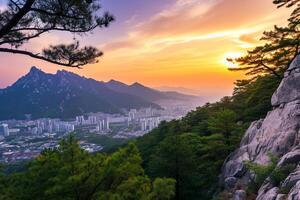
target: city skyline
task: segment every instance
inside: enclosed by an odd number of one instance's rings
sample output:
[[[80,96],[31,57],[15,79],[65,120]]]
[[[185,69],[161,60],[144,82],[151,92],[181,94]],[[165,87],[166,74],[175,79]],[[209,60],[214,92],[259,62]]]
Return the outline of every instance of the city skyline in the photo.
[[[2,63],[0,67],[0,74],[5,74],[0,81],[0,89],[12,84],[20,76],[24,74],[34,65],[48,72],[54,73],[58,69],[70,70],[79,74],[99,80],[108,81],[112,79],[119,80],[128,84],[139,82],[151,87],[171,86],[176,87],[183,87],[195,90],[204,96],[213,95],[222,96],[231,94],[233,87],[233,82],[244,77],[243,72],[228,72],[227,67],[231,65],[226,62],[226,57],[236,57],[242,55],[248,49],[258,44],[258,40],[263,30],[271,29],[273,25],[277,24],[281,25],[285,23],[290,11],[286,9],[276,9],[271,0],[262,1],[214,0],[168,0],[156,2],[146,0],[141,3],[137,0],[130,0],[125,3],[120,0],[102,0],[103,8],[116,16],[116,21],[107,29],[97,30],[92,34],[82,38],[75,36],[85,44],[92,44],[102,49],[104,54],[99,63],[86,66],[81,70],[60,67],[26,57],[6,54],[0,54],[0,59]],[[50,44],[56,44],[63,40],[71,43],[73,35],[54,32],[37,39],[24,47],[36,51]],[[5,8],[6,0],[0,0],[0,7]]]

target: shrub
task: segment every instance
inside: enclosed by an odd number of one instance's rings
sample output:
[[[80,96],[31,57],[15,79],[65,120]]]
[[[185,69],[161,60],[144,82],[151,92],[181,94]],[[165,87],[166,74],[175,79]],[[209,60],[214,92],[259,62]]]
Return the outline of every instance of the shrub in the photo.
[[[248,170],[253,172],[255,173],[255,177],[251,182],[248,187],[247,193],[257,193],[258,190],[264,182],[271,174],[275,169],[278,161],[278,158],[271,155],[269,155],[271,163],[267,165],[261,165],[256,163],[248,162],[245,163]],[[277,179],[277,176],[274,176],[274,178],[276,177]]]
[[[275,168],[270,175],[270,182],[275,186],[279,186],[281,182],[281,181],[285,180],[288,175],[295,169],[296,165],[294,164],[288,164],[279,168]]]
[[[256,194],[259,189],[266,180],[268,177],[270,182],[274,187],[278,187],[283,180],[285,180],[288,175],[295,169],[296,165],[294,164],[288,164],[281,167],[277,167],[277,164],[279,159],[273,155],[269,154],[270,160],[270,164],[266,165],[260,165],[255,163],[247,162],[246,165],[247,169],[255,173],[255,177],[254,180],[252,180],[247,189],[247,193],[250,194]],[[281,190],[287,190],[287,188],[283,189]]]

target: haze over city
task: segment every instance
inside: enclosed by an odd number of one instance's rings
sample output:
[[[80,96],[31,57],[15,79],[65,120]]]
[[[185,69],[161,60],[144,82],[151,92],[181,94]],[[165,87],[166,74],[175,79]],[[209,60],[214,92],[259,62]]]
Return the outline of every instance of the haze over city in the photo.
[[[102,0],[103,8],[113,13],[116,19],[107,29],[95,30],[93,34],[87,34],[81,44],[93,45],[99,47],[104,53],[99,63],[86,66],[79,70],[64,68],[85,76],[100,80],[108,81],[112,79],[119,80],[128,84],[136,82],[155,88],[187,88],[190,93],[205,96],[215,96],[219,97],[232,94],[233,82],[244,77],[244,72],[229,72],[226,68],[233,65],[225,61],[227,57],[235,58],[244,54],[247,49],[257,45],[262,32],[271,28],[276,24],[284,24],[290,12],[288,9],[276,9],[271,0],[166,0],[162,1],[142,0]],[[0,88],[4,88],[16,81],[19,77],[27,73],[31,66],[37,66],[47,72],[53,73],[62,67],[23,56],[6,54],[1,54],[0,74],[5,74],[0,81]],[[51,44],[57,44],[62,41],[71,42],[73,35],[65,33],[52,32],[30,42],[25,48],[37,52]],[[5,9],[6,1],[0,0],[0,8]],[[74,36],[80,40],[81,36]]]

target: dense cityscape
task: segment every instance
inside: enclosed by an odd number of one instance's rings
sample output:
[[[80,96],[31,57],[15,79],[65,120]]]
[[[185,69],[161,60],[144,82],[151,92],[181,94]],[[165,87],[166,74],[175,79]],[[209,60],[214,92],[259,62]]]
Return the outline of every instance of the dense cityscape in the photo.
[[[0,161],[9,163],[19,161],[31,159],[39,155],[41,151],[47,148],[57,148],[60,140],[71,133],[79,135],[80,142],[80,146],[89,152],[97,152],[102,150],[104,146],[88,140],[90,136],[97,137],[104,136],[113,139],[121,139],[125,140],[141,136],[157,127],[163,121],[169,121],[181,118],[188,110],[189,108],[177,106],[172,108],[162,110],[150,108],[132,109],[122,114],[91,113],[79,116],[73,119],[53,119],[49,118],[35,119],[31,119],[31,115],[27,115],[25,120],[10,120],[0,121]]]

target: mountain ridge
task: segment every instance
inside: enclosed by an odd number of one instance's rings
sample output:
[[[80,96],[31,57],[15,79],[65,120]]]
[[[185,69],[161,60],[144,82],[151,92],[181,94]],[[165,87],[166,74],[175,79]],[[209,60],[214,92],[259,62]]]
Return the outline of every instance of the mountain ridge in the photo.
[[[139,83],[135,83],[130,86],[119,81],[112,80],[108,82],[99,81],[94,79],[81,76],[75,73],[64,70],[59,70],[54,74],[46,73],[36,67],[32,67],[28,73],[20,78],[10,86],[0,90],[0,119],[12,119],[10,118],[22,119],[27,114],[31,114],[33,118],[48,117],[70,118],[90,112],[122,113],[124,109],[151,107],[161,109],[160,105],[155,102],[161,99],[175,99],[180,97],[184,99],[193,98],[180,94],[177,97],[172,95],[166,96],[166,94],[147,87]]]

